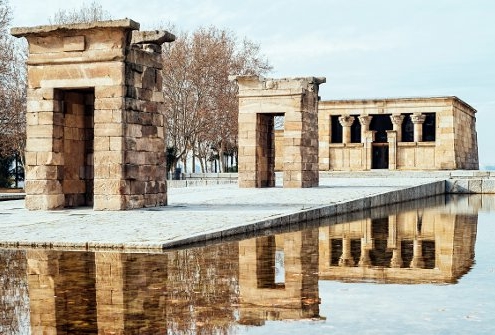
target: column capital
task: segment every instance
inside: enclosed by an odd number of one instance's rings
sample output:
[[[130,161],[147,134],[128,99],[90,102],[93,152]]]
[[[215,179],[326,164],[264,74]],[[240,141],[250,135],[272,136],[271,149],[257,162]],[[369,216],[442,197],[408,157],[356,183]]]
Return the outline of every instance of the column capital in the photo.
[[[420,124],[424,123],[426,116],[422,114],[416,113],[411,115],[411,121],[415,124]]]
[[[355,119],[355,117],[353,116],[347,115],[343,115],[338,118],[340,124],[344,127],[351,127]]]
[[[405,117],[405,115],[399,114],[391,114],[390,117],[391,120],[394,125],[401,126],[403,121]]]
[[[370,123],[373,117],[369,115],[361,115],[357,117],[362,126],[368,126]]]

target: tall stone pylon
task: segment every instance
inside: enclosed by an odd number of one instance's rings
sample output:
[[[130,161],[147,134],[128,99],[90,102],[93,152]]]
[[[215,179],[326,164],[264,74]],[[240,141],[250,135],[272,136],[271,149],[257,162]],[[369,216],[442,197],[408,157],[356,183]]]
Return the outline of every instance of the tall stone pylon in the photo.
[[[45,210],[79,206],[92,206],[96,210],[117,210],[166,205],[167,201],[162,80],[162,63],[161,44],[174,41],[175,36],[165,31],[141,32],[137,23],[129,19],[78,24],[42,26],[12,29],[12,35],[26,38],[29,44],[28,69],[26,171],[26,208],[33,210]]]

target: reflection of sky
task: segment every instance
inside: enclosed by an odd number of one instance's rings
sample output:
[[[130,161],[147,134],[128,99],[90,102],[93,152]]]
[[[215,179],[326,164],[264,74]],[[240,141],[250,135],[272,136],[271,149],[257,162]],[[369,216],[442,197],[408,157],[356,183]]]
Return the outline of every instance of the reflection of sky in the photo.
[[[321,298],[320,315],[326,317],[326,321],[297,321],[267,322],[265,326],[247,329],[246,333],[255,334],[393,334],[495,334],[495,212],[479,214],[475,252],[475,266],[454,285],[412,285],[357,283],[344,283],[332,281],[319,281],[319,294]]]

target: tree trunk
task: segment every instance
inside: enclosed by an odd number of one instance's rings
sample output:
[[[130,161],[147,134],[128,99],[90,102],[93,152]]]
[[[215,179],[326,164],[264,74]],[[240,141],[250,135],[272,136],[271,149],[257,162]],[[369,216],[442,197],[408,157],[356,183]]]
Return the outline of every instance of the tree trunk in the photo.
[[[185,155],[185,156],[182,160],[183,165],[183,169],[182,173],[187,173],[187,155]]]
[[[224,165],[223,150],[222,146],[221,146],[218,152],[218,157],[219,167],[218,172],[225,172],[224,169]]]
[[[14,158],[15,164],[15,187],[17,190],[19,182],[18,167],[18,161],[17,156],[19,155],[15,154]]]

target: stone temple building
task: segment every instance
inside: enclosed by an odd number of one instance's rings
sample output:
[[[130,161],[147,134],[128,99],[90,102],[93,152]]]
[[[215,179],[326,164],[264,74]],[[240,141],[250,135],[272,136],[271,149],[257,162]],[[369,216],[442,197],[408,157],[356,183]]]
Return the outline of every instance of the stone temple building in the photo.
[[[432,170],[479,169],[475,109],[457,97],[449,96],[445,97],[338,100],[320,101],[318,105],[319,171],[361,171],[377,169],[400,170]],[[283,170],[282,151],[283,144],[282,139],[283,130],[277,130],[275,137],[276,156],[275,169],[279,171]]]
[[[433,97],[429,98],[410,98],[363,100],[345,100],[323,101],[319,103],[319,170],[362,170],[379,169],[402,170],[433,170],[478,169],[478,155],[475,116],[476,110],[457,97]]]

